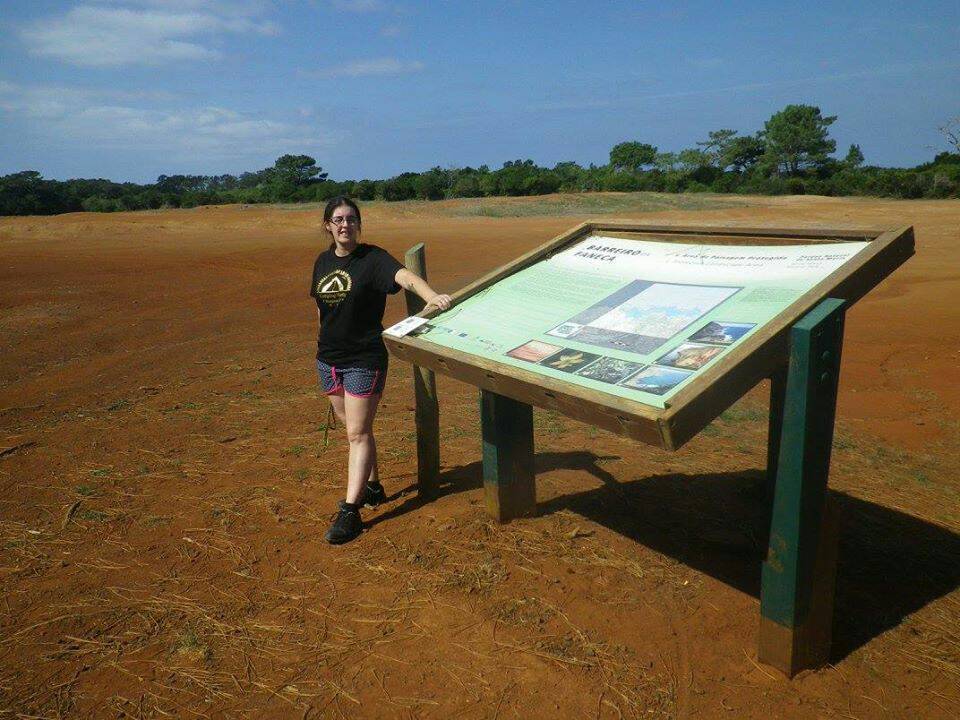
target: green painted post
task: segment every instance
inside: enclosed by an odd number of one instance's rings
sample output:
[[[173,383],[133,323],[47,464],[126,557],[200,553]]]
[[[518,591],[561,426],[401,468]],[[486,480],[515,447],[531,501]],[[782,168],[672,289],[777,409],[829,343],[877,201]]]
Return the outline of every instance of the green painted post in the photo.
[[[770,376],[770,390],[768,424],[768,441],[765,484],[765,502],[768,507],[772,505],[777,473],[777,468],[783,424],[784,405],[786,397],[787,373],[788,365],[784,364],[776,369]]]
[[[513,518],[533,516],[536,510],[534,464],[533,419],[531,406],[489,391],[480,390],[480,407],[482,442],[482,461],[486,508],[489,515],[500,522],[507,522]]]
[[[768,551],[762,571],[759,658],[792,676],[801,670],[822,665],[829,660],[837,544],[836,512],[828,502],[827,484],[834,425],[844,321],[844,300],[826,299],[796,323],[791,331],[789,367],[787,373]]]
[[[413,372],[415,399],[415,424],[417,433],[418,493],[426,498],[436,497],[439,481],[440,460],[439,451],[439,408],[434,371],[414,365]],[[423,243],[419,243],[405,253],[405,264],[407,268],[422,278],[426,279],[425,249]],[[423,309],[426,303],[412,291],[404,291],[408,315],[415,315]]]

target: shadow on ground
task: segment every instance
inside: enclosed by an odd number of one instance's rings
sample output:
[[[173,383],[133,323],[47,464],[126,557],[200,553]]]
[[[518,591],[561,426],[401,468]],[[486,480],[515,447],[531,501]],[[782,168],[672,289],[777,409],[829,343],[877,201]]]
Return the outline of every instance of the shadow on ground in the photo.
[[[764,471],[758,470],[728,473],[654,475],[619,484],[598,462],[609,459],[587,451],[537,454],[536,471],[540,473],[561,469],[590,473],[602,483],[596,489],[550,499],[537,505],[540,516],[567,509],[759,599],[761,565],[766,549],[770,510],[764,492]],[[896,626],[907,616],[960,586],[960,535],[907,514],[836,491],[831,491],[842,515],[832,660],[838,661],[887,630]],[[474,489],[482,485],[482,469],[479,462],[446,470],[440,475],[439,497]],[[387,521],[425,505],[416,494],[373,520],[371,524]]]

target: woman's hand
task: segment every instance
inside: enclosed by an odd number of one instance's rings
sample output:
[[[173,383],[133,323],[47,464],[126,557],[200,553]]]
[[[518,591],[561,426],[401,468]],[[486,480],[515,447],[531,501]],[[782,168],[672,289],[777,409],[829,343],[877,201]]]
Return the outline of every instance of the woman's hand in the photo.
[[[425,309],[429,308],[430,306],[434,306],[443,311],[447,310],[451,306],[452,300],[450,295],[446,294],[438,294],[440,293],[434,295],[431,299],[427,301]]]
[[[425,308],[431,306],[436,307],[443,311],[449,309],[452,303],[451,295],[437,293],[421,278],[406,268],[400,268],[395,275],[395,282],[406,290],[416,293],[426,304]]]

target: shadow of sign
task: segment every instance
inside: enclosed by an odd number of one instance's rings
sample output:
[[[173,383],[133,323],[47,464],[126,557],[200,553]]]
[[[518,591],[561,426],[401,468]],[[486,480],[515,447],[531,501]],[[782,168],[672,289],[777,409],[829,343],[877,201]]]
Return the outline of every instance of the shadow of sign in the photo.
[[[764,472],[757,470],[729,473],[655,475],[620,484],[595,463],[598,457],[577,452],[537,456],[539,472],[553,467],[584,470],[601,480],[605,485],[592,491],[559,497],[537,507],[540,515],[568,509],[759,599],[761,563],[766,549],[770,511],[763,493]],[[833,632],[832,661],[840,660],[910,615],[960,586],[960,535],[920,518],[836,491],[830,491],[841,511],[840,551]]]
[[[538,516],[568,510],[759,599],[761,562],[766,549],[770,510],[764,495],[764,472],[757,470],[727,473],[653,475],[621,484],[597,462],[609,459],[587,451],[536,454],[537,474],[559,469],[584,471],[603,483],[596,489],[555,498],[538,506]],[[960,535],[917,517],[836,491],[831,492],[841,511],[840,551],[831,661],[841,660],[911,614],[960,586]],[[446,469],[440,476],[439,495],[451,495],[482,486],[480,462]],[[373,524],[407,513],[424,504],[415,495],[374,519]]]

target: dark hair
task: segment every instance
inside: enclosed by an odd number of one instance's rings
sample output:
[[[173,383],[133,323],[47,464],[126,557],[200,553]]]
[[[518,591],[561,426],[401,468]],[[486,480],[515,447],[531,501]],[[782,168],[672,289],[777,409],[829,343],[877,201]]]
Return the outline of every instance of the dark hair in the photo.
[[[356,214],[359,226],[362,223],[360,210],[354,200],[347,196],[343,195],[339,195],[329,200],[325,207],[323,218],[324,225],[331,221],[333,213],[338,207],[345,206],[352,208]]]

